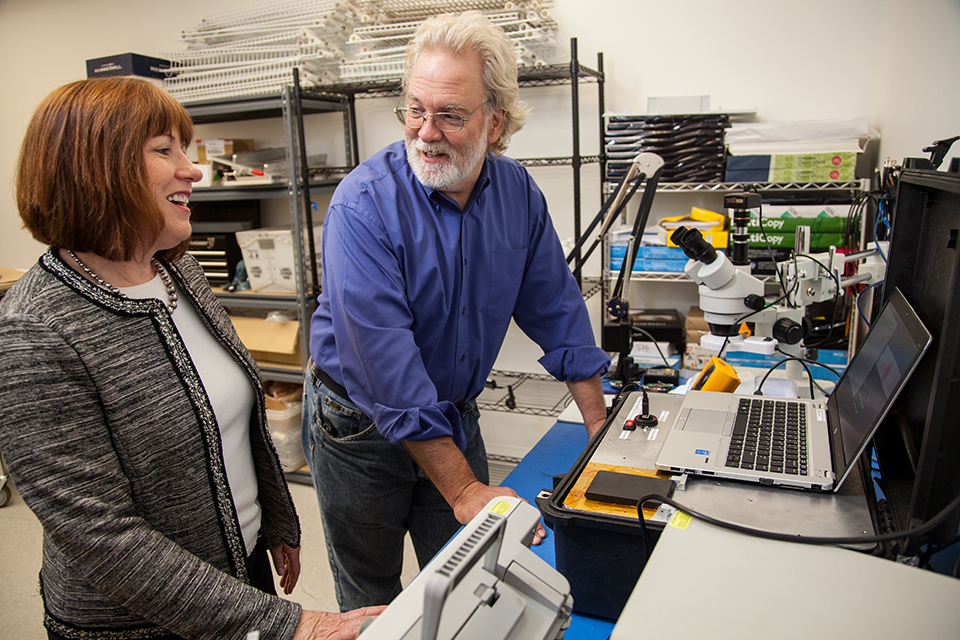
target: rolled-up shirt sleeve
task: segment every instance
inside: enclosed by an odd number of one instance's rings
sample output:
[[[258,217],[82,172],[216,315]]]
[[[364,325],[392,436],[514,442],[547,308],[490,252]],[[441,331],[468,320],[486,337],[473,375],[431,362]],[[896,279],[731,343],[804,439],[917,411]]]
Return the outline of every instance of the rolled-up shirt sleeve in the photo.
[[[553,376],[560,381],[577,381],[604,374],[608,371],[610,364],[610,357],[598,347],[583,347],[559,348],[544,355],[537,361]]]

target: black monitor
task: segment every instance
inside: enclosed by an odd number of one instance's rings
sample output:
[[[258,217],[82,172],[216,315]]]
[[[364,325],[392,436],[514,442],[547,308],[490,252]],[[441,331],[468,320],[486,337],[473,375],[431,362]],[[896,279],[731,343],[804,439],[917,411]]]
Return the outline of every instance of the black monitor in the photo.
[[[883,295],[886,302],[895,287],[903,293],[934,338],[930,347],[874,438],[882,480],[881,486],[887,497],[897,530],[915,527],[931,519],[960,494],[960,253],[957,243],[960,226],[960,174],[931,171],[907,170],[902,173],[897,189],[892,235]],[[957,534],[960,514],[955,512],[944,523],[925,535],[912,538],[902,551],[913,554],[920,545],[948,540]]]

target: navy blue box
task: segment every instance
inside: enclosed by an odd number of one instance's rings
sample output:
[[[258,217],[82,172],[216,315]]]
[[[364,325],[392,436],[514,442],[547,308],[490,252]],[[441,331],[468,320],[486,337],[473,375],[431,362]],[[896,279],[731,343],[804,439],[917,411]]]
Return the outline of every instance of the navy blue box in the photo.
[[[87,78],[133,75],[148,78],[162,79],[166,77],[164,70],[171,68],[171,61],[130,53],[125,53],[86,61]]]
[[[768,182],[771,158],[769,155],[735,156],[728,155],[726,161],[724,182]]]

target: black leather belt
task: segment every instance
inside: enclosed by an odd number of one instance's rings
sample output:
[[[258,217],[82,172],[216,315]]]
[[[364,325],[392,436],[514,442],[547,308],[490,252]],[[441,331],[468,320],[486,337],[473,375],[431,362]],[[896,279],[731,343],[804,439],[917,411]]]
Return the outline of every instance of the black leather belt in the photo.
[[[345,388],[334,380],[314,363],[311,360],[311,374],[329,389],[341,397],[347,400],[350,400]]]

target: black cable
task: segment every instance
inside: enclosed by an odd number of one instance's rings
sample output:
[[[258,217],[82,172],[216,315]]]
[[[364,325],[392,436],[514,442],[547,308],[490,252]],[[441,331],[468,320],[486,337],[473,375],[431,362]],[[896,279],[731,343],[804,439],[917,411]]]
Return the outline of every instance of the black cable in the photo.
[[[854,235],[859,233],[861,223],[864,215],[867,209],[867,205],[873,202],[878,204],[883,201],[891,199],[882,189],[871,191],[863,192],[856,198],[851,206],[851,210],[848,215],[848,234],[851,238],[851,244],[847,247],[854,250],[860,250],[858,241],[855,245],[852,241]]]
[[[794,257],[804,257],[814,262],[832,277],[835,283],[838,297],[841,293],[840,279],[837,276],[817,259],[810,255],[804,254],[800,254]],[[834,327],[836,323],[837,315],[837,303],[835,299],[829,331],[823,339],[813,345],[804,345],[809,348],[815,348],[825,343],[832,335]]]
[[[632,327],[632,329],[639,332],[648,338],[652,341],[659,354],[663,360],[667,368],[673,368],[669,362],[663,353],[658,344],[656,339],[647,331],[639,327]]]
[[[817,365],[827,369],[839,378],[843,377],[841,373],[829,366],[817,361],[791,356],[781,360],[769,368],[767,372],[762,379],[755,392],[755,395],[762,395],[761,390],[763,385],[774,370],[782,364],[791,361],[799,361]]]
[[[638,518],[643,521],[642,505],[649,500],[663,503],[709,524],[736,532],[767,539],[805,544],[832,545],[878,543],[900,540],[923,534],[937,527],[960,506],[960,496],[956,497],[942,510],[930,520],[917,527],[900,532],[895,532],[870,536],[850,536],[828,537],[815,536],[805,537],[798,534],[785,534],[753,528],[724,521],[688,508],[672,499],[658,494],[648,494],[640,499],[637,506]]]
[[[869,203],[873,202],[877,203],[879,212],[879,203],[890,199],[884,190],[884,185],[882,185],[880,190],[865,192],[861,193],[854,201],[848,214],[848,227],[845,238],[845,243],[848,249],[852,251],[856,251],[860,250],[859,234],[861,223]],[[885,223],[889,228],[888,223],[884,217]],[[882,216],[882,213],[878,213],[878,218]]]
[[[929,562],[930,558],[934,555],[948,548],[960,540],[960,533],[949,540],[936,545],[928,545],[927,549],[918,555],[918,566],[921,568],[931,568]]]
[[[771,303],[765,305],[762,309],[749,312],[736,320],[733,326],[739,327],[740,324],[752,316],[773,306],[774,306],[786,298],[788,294],[785,294]],[[729,332],[725,339],[717,356],[718,358],[722,358],[722,355],[729,341],[730,336]]]
[[[611,408],[617,406],[620,401],[623,394],[633,390],[631,387],[638,389],[642,388],[641,384],[637,381],[633,381],[626,384],[622,385],[615,398],[611,405]]]
[[[847,250],[854,251],[859,249],[859,234],[861,215],[864,203],[868,199],[866,193],[862,191],[854,200],[851,204],[846,219],[846,227],[844,233],[844,245]]]
[[[872,321],[874,318],[874,310],[876,306],[876,301],[872,301],[871,320],[867,320],[860,303],[861,296],[867,291],[884,283],[884,279],[869,285],[856,294],[856,306],[860,319],[867,325],[868,330],[872,328]]]
[[[811,386],[810,391],[811,395],[811,399],[815,399],[814,387],[821,392],[824,397],[830,395],[817,383],[806,362],[801,362],[802,365],[807,373]],[[776,349],[778,353],[786,357],[795,357],[783,351],[778,346]]]

